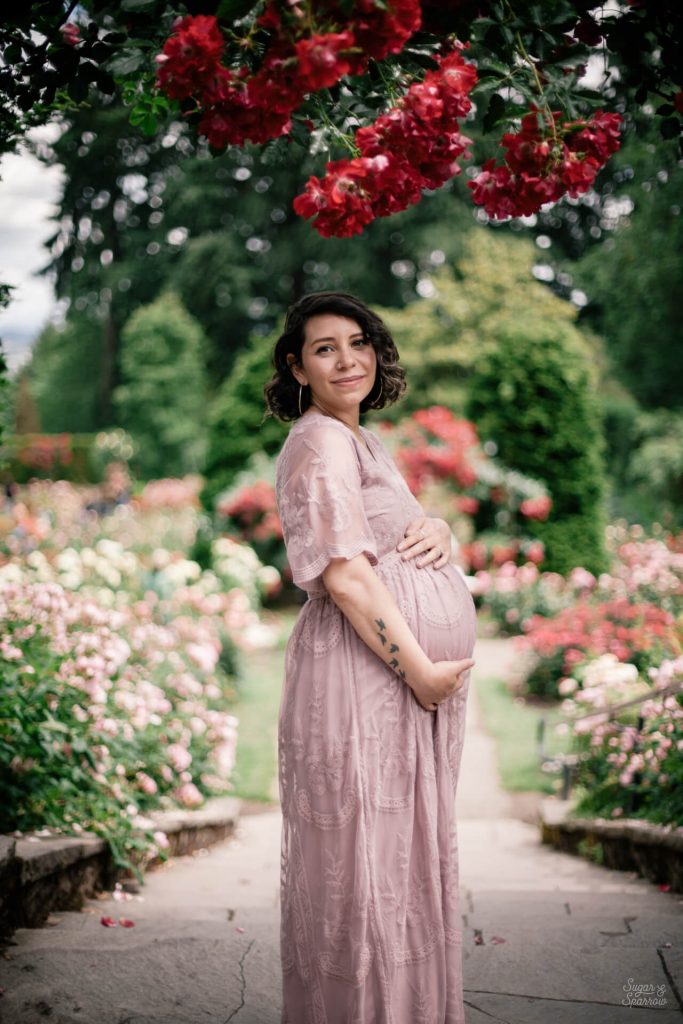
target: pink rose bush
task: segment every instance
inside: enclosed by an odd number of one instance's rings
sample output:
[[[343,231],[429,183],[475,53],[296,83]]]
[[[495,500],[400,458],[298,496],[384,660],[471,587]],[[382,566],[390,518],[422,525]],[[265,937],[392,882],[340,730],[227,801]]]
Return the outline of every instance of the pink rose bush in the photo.
[[[200,513],[197,495],[201,484],[193,477],[182,480],[155,480],[147,484],[138,499],[102,517],[86,508],[91,489],[77,487],[65,481],[34,481],[20,490],[20,498],[42,522],[41,539],[28,550],[10,527],[0,539],[0,582],[26,580],[58,582],[67,590],[76,591],[110,607],[129,604],[132,599],[152,604],[156,617],[170,618],[188,612],[193,616],[212,615],[227,644],[248,650],[275,640],[263,626],[259,612],[262,598],[278,591],[282,582],[277,568],[262,563],[249,544],[219,538],[211,542],[209,553],[210,568],[204,569],[190,555],[197,533]]]
[[[606,545],[611,560],[610,571],[597,577],[579,565],[565,577],[556,573],[543,572],[535,557],[529,557],[521,566],[511,557],[501,563],[484,568],[485,554],[476,550],[477,540],[469,548],[477,556],[474,564],[482,566],[474,572],[471,588],[480,609],[486,612],[504,633],[529,635],[532,648],[537,638],[544,649],[540,654],[549,653],[544,637],[556,627],[547,623],[564,610],[578,628],[581,612],[573,613],[569,610],[580,604],[589,605],[604,603],[609,618],[608,604],[613,601],[654,606],[656,618],[662,611],[676,619],[683,609],[683,538],[663,533],[646,538],[642,527],[619,521],[606,528]],[[568,619],[558,620],[560,630],[570,623]],[[577,634],[574,645],[582,648],[582,639]],[[665,614],[662,621],[672,623]],[[562,671],[561,663],[556,670]]]
[[[538,614],[528,617],[522,624],[523,635],[518,639],[519,649],[528,653],[534,665],[526,682],[531,692],[556,695],[557,679],[572,675],[574,667],[591,658],[613,653],[620,662],[633,662],[641,673],[646,673],[664,660],[678,657],[683,651],[683,535],[675,536],[660,530],[657,536],[646,538],[640,525],[629,526],[622,521],[607,527],[607,546],[611,556],[610,572],[602,574],[596,579],[582,569],[573,570],[567,584],[574,589],[575,599],[556,615],[548,618]]]
[[[227,709],[235,698],[236,652],[276,644],[279,630],[260,621],[261,594],[280,584],[277,569],[263,565],[249,546],[219,538],[211,555],[216,568],[203,568],[190,556],[199,525],[196,481],[153,481],[138,499],[102,517],[87,508],[89,491],[64,482],[34,481],[17,495],[45,527],[28,549],[11,525],[0,540],[0,756],[9,769],[0,779],[0,828],[4,831],[48,828],[70,834],[90,830],[108,838],[118,864],[137,870],[131,855],[162,856],[167,845],[146,815],[153,809],[200,806],[208,796],[230,792],[239,722]]]
[[[200,667],[184,646],[188,623],[170,621],[163,625],[152,620],[151,609],[137,602],[111,609],[53,582],[21,582],[0,585],[0,663],[4,685],[0,693],[0,756],[9,769],[0,779],[0,828],[3,832],[47,827],[64,832],[90,830],[110,840],[118,865],[132,867],[128,855],[140,845],[136,831],[146,810],[202,804],[206,795],[229,792],[237,738],[237,719],[225,709],[233,691],[229,679],[206,662]],[[150,827],[144,828],[147,855],[161,850]],[[211,631],[205,628],[204,644],[212,645]],[[201,630],[193,629],[196,648]]]
[[[506,551],[500,544],[493,547],[489,556],[492,563],[490,568],[480,568],[473,573],[470,588],[478,606],[495,625],[501,635],[520,635],[535,614],[548,619],[574,604],[585,588],[574,583],[573,574],[567,577],[555,572],[542,571],[537,563],[528,556],[520,565],[509,557],[501,563],[499,551],[519,557],[516,551]]]
[[[561,700],[560,709],[569,720],[556,728],[570,733],[570,750],[580,754],[577,814],[645,817],[654,822],[683,825],[683,534],[673,535],[657,527],[649,538],[641,526],[618,521],[607,528],[606,541],[611,558],[610,571],[597,577],[579,566],[566,576],[543,572],[532,561],[520,566],[509,560],[495,569],[477,569],[471,585],[475,598],[505,632],[514,634],[521,660],[526,662],[526,693]],[[625,709],[614,707],[634,700],[638,703]]]
[[[520,650],[532,655],[534,663],[526,682],[528,692],[546,696],[556,696],[557,682],[562,676],[571,675],[574,668],[588,659],[607,653],[614,654],[621,662],[633,661],[643,672],[664,658],[676,656],[683,651],[683,633],[673,614],[653,604],[620,598],[604,601],[582,599],[550,618],[534,614],[525,624],[525,635],[515,638]]]
[[[664,660],[644,674],[633,664],[621,662],[611,653],[586,662],[577,669],[574,694],[563,701],[563,712],[573,719],[573,749],[581,755],[576,813],[613,817],[643,817],[654,822],[675,826],[683,826],[683,656]],[[605,709],[634,699],[643,698],[640,703],[608,714]]]

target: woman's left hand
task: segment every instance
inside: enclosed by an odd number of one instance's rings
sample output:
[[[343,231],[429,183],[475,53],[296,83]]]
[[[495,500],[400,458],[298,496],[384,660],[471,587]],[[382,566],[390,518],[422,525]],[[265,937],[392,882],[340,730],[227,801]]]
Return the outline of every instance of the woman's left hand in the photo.
[[[431,563],[434,568],[441,568],[450,561],[451,553],[451,529],[444,519],[429,517],[419,517],[409,523],[406,529],[404,538],[397,544],[397,550],[402,551],[404,560],[414,556],[422,556],[416,564],[421,567]]]

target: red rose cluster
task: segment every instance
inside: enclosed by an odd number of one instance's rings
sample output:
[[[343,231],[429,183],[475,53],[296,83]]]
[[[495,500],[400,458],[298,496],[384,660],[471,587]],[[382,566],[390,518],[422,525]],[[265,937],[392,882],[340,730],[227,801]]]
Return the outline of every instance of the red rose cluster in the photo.
[[[597,173],[607,160],[620,147],[619,130],[621,114],[598,111],[589,121],[560,122],[560,112],[554,112],[552,125],[548,118],[540,128],[538,111],[534,109],[522,119],[520,132],[504,134],[502,144],[507,150],[503,165],[495,166],[495,159],[488,159],[479,175],[469,183],[475,204],[483,206],[487,214],[494,219],[530,215],[538,211],[544,203],[557,201],[566,193],[574,197],[586,191],[592,185]]]
[[[460,171],[458,160],[463,155],[468,156],[467,147],[471,140],[460,133],[458,122],[471,108],[469,94],[477,79],[475,67],[463,59],[460,46],[440,59],[438,69],[427,73],[423,81],[413,84],[395,107],[379,117],[373,124],[358,130],[355,137],[361,156],[327,163],[325,178],[312,176],[307,183],[305,192],[295,198],[293,205],[295,212],[306,218],[314,217],[313,225],[322,237],[347,237],[361,233],[364,227],[377,217],[390,215],[418,202],[424,188],[436,189]]]
[[[419,0],[390,0],[380,7],[372,0],[357,0],[350,23],[339,6],[330,2],[316,5],[316,12],[331,22],[348,26],[342,31],[313,34],[300,28],[300,9],[292,3],[285,23],[277,0],[271,0],[257,22],[271,33],[272,39],[259,69],[254,73],[245,65],[234,71],[223,66],[224,41],[215,16],[188,16],[179,20],[157,59],[159,85],[171,98],[183,100],[195,97],[203,113],[198,130],[217,148],[251,142],[261,144],[290,132],[292,114],[309,93],[334,85],[343,75],[364,73],[371,58],[381,59],[402,49],[408,39],[420,27],[421,16]]]

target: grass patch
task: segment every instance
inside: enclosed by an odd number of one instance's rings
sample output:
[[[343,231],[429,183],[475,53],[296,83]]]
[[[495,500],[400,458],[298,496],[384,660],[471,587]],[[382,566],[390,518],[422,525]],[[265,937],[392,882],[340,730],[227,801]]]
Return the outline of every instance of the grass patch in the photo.
[[[242,673],[237,684],[237,700],[230,705],[230,712],[239,718],[235,769],[233,773],[234,795],[249,800],[271,802],[277,773],[277,724],[284,673],[284,648],[299,611],[277,612],[283,623],[283,636],[278,646],[241,654]]]
[[[554,793],[556,788],[552,783],[561,777],[541,771],[537,751],[537,728],[540,717],[545,717],[546,723],[544,748],[547,755],[568,752],[572,734],[559,735],[553,730],[561,715],[560,710],[551,706],[542,708],[524,703],[513,697],[503,679],[493,677],[477,680],[477,694],[485,727],[496,742],[497,761],[502,783],[505,788],[512,791],[534,791],[550,794]]]

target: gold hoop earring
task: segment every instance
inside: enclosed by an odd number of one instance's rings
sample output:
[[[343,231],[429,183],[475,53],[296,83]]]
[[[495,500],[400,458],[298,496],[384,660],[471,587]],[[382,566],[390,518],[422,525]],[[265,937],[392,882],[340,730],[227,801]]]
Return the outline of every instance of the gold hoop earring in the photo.
[[[303,385],[300,384],[299,399],[299,411],[300,417],[302,414],[301,402]]]

